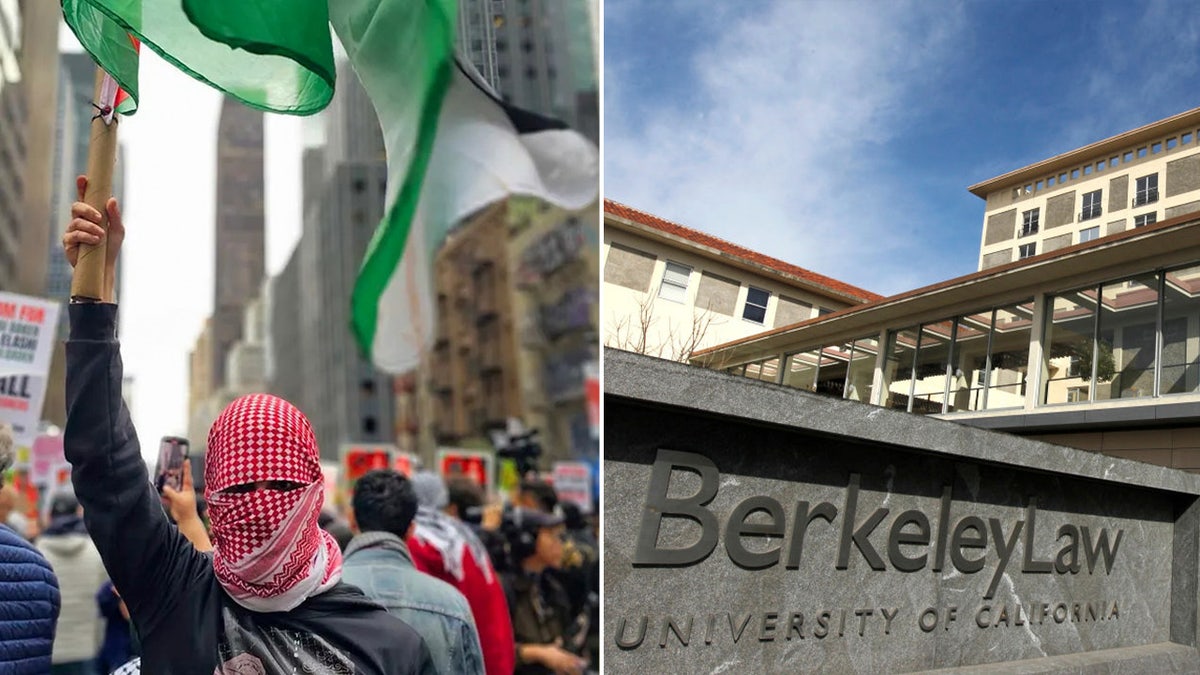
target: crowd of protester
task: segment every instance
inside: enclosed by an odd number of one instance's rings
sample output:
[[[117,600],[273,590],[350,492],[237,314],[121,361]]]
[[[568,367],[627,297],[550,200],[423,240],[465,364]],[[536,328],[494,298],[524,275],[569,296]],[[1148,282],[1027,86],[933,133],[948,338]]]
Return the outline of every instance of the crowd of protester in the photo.
[[[356,480],[345,512],[328,511],[320,455],[309,419],[287,401],[261,393],[237,398],[217,417],[206,440],[203,496],[196,493],[190,462],[174,469],[182,484],[151,480],[121,390],[123,376],[113,291],[116,261],[126,232],[115,200],[108,200],[103,298],[70,303],[66,374],[68,419],[63,438],[72,481],[44,495],[40,516],[29,519],[11,487],[0,488],[0,675],[92,675],[253,673],[267,675],[302,672],[353,675],[455,673],[580,675],[598,671],[599,563],[596,524],[584,518],[578,505],[560,502],[551,484],[530,470],[512,494],[498,495],[462,476],[373,471]],[[63,247],[73,267],[83,245],[100,242],[102,214],[82,201],[87,182],[82,176]],[[0,476],[14,464],[12,430],[0,428]]]
[[[342,553],[341,581],[355,588],[413,629],[423,642],[431,661],[420,672],[510,674],[581,674],[598,672],[599,564],[595,523],[583,517],[578,505],[560,501],[549,483],[530,475],[506,501],[489,500],[483,488],[465,476],[443,477],[419,471],[410,478],[392,470],[375,470],[355,481],[350,509],[343,515],[330,507],[321,510],[317,521]],[[128,608],[107,574],[99,552],[88,533],[79,500],[69,486],[50,492],[37,527],[15,531],[27,521],[10,517],[0,529],[0,566],[25,568],[37,582],[23,584],[39,596],[16,599],[28,608],[41,609],[40,619],[28,614],[30,632],[19,639],[0,638],[0,672],[99,675],[139,673],[142,647]],[[202,519],[189,463],[181,490],[163,489],[160,508],[196,552],[212,553],[211,524]],[[11,451],[5,451],[5,431],[0,429],[0,464],[11,463]],[[0,620],[9,611],[0,581]],[[0,490],[0,502],[14,499],[10,487]],[[40,642],[42,658],[22,659],[20,653],[36,653]],[[15,671],[5,666],[24,663]]]

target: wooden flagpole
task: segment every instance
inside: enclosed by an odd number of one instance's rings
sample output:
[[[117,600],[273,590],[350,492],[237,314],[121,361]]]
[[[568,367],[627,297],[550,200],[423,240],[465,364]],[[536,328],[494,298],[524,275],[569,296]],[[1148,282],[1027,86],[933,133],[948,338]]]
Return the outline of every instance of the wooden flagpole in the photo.
[[[109,225],[106,204],[112,193],[113,174],[117,151],[117,130],[119,117],[112,111],[107,122],[102,110],[91,121],[87,170],[87,185],[83,201],[101,213],[105,236],[97,245],[81,245],[72,280],[71,299],[105,301],[104,290],[107,232]],[[106,75],[102,68],[96,67],[93,101],[102,106],[103,87]]]

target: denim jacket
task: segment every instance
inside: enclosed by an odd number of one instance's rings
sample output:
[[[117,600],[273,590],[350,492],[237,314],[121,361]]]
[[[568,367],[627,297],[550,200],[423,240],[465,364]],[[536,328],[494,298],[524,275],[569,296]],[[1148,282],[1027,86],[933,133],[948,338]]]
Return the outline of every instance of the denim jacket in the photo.
[[[348,545],[344,554],[343,581],[360,588],[368,597],[382,605],[391,613],[406,622],[424,638],[437,668],[443,674],[484,674],[484,667],[481,646],[469,605],[461,593],[448,584],[416,569],[405,541],[393,534],[375,531],[358,535]]]

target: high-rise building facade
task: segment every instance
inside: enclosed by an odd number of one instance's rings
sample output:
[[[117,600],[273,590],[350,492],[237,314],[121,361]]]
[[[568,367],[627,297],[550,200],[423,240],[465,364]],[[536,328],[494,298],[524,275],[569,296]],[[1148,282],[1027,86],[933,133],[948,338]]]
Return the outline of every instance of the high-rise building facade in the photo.
[[[1200,107],[1041,161],[971,186],[968,190],[986,201],[979,261],[980,270],[1086,242],[1200,209]]]
[[[344,63],[339,65],[339,88],[324,117],[326,146],[305,149],[302,160],[303,220],[301,236],[282,272],[268,282],[262,311],[265,323],[264,375],[268,390],[295,403],[310,418],[324,460],[335,460],[343,443],[394,443],[393,378],[378,371],[362,357],[349,328],[350,298],[360,264],[376,227],[382,219],[387,175],[382,138],[376,114],[355,76]]]
[[[21,15],[16,0],[0,0],[0,290],[15,290],[18,270],[19,233],[24,212],[23,194],[23,179],[25,156],[25,111],[21,91],[20,51],[22,30]]]
[[[504,429],[508,417],[524,418],[515,339],[513,300],[507,255],[508,234],[504,203],[483,210],[453,234],[439,253],[435,264],[436,286],[437,336],[426,366],[427,388],[431,392],[433,437],[438,445],[459,446],[465,439],[486,439],[488,429]]]
[[[598,143],[598,43],[595,23],[587,0],[461,0],[457,42],[459,49],[504,100],[518,107],[562,120]]]
[[[53,165],[59,70],[59,56],[57,46],[58,27],[61,21],[61,8],[52,3],[25,0],[17,3],[21,25],[20,70],[23,125],[23,159],[20,179],[22,208],[18,228],[17,244],[21,252],[38,252],[46,250],[48,241],[54,239],[48,224],[52,216]],[[16,291],[32,295],[43,295],[46,281],[45,258],[35,255],[21,255],[17,266]],[[10,1],[4,14],[12,14]]]
[[[503,23],[506,0],[459,0],[459,11],[458,30],[456,41],[459,52],[467,58],[490,86],[498,89],[496,33],[497,26]]]
[[[340,61],[337,65],[338,86],[334,97],[323,114],[326,132],[326,142],[323,154],[328,172],[342,162],[384,162],[386,157],[381,128],[373,105],[348,61]]]
[[[226,98],[222,105],[218,126],[215,249],[215,289],[212,322],[212,356],[210,364],[214,389],[226,384],[226,357],[230,349],[242,336],[244,308],[258,293],[263,280],[265,251],[264,228],[263,113],[248,107],[231,98]]]

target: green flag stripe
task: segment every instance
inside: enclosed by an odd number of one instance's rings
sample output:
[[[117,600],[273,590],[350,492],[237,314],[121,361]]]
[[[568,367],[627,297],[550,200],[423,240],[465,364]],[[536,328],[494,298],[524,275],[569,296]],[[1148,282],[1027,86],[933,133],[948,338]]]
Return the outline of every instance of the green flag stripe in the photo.
[[[171,6],[180,0],[162,0],[145,6],[138,0],[62,0],[64,19],[86,50],[138,103],[137,57],[125,34],[133,35],[164,59],[188,75],[215,88],[253,108],[269,112],[303,115],[314,114],[327,106],[332,97],[335,80],[331,39],[328,33],[328,10],[324,0],[208,0],[221,5],[195,14],[198,19],[216,17],[216,27],[192,22],[182,6]],[[247,18],[247,28],[241,33],[221,30],[231,19]],[[285,18],[270,22],[261,17],[271,15],[264,4],[275,6],[274,16]]]
[[[279,0],[274,0],[274,7],[238,0],[232,5],[228,2],[216,2],[212,0],[182,0],[184,13],[203,35],[215,41],[256,54],[280,56],[291,60],[320,77],[331,91],[335,89],[336,74],[332,57],[332,44],[325,1],[307,3],[309,7],[319,7],[321,11],[306,9],[304,21],[280,21],[277,14],[282,8]]]
[[[438,121],[446,93],[451,83],[454,70],[451,30],[447,26],[437,31],[429,46],[431,53],[441,52],[444,56],[435,63],[422,107],[414,152],[395,202],[389,206],[387,216],[372,238],[351,297],[351,327],[363,353],[370,358],[377,329],[380,298],[398,267],[408,242],[408,238],[421,194],[437,131]]]

